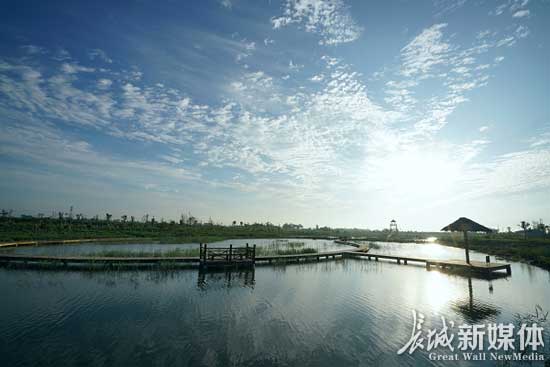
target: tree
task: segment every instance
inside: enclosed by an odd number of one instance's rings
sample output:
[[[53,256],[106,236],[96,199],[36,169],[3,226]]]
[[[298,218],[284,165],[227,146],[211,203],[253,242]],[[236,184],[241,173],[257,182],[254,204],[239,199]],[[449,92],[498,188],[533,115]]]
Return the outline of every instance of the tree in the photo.
[[[529,223],[526,221],[521,221],[519,225],[517,226],[519,226],[523,229],[524,233],[524,238],[526,241],[527,237],[527,233],[529,226],[530,228],[530,223]]]
[[[126,215],[122,215],[121,218],[124,223],[127,221],[128,216]]]
[[[106,218],[106,221],[109,222],[111,220],[112,216],[112,214],[108,213],[105,214]]]

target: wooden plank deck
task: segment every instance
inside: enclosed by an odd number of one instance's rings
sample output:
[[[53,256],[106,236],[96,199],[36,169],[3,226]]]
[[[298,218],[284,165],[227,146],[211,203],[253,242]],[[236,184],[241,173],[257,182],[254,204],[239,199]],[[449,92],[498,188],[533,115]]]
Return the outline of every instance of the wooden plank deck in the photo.
[[[49,245],[77,244],[95,242],[128,242],[149,241],[152,239],[148,238],[125,237],[127,238],[94,238],[84,239],[62,240],[42,240],[24,241],[6,242],[0,243],[0,248],[21,247],[25,246],[27,247]]]
[[[13,254],[0,254],[0,262],[6,263],[10,262],[19,263],[59,263],[67,265],[72,263],[85,264],[150,264],[170,262],[171,263],[186,263],[199,264],[202,260],[198,257],[106,257],[84,256],[55,256],[35,255]],[[287,255],[257,256],[253,259],[241,258],[234,257],[229,261],[225,259],[217,258],[208,260],[205,265],[209,267],[224,267],[233,265],[242,266],[252,265],[258,262],[272,263],[273,262],[293,262],[334,259],[343,257],[348,251],[332,251],[322,253]]]
[[[322,259],[327,260],[331,258],[336,260],[336,257],[342,257],[350,251],[343,250],[345,251],[334,251],[319,253],[296,254],[290,255],[282,255],[260,256],[256,256],[255,260],[257,261],[270,263],[274,262],[287,261],[293,261],[297,262],[302,261],[314,260],[318,261]]]
[[[11,254],[0,254],[0,262],[33,262],[37,263],[40,262],[44,263],[49,262],[72,263],[150,263],[173,262],[199,262],[199,257],[102,257],[80,256],[53,256],[33,255]]]
[[[243,258],[235,257],[230,260],[222,258],[209,259],[204,263],[200,257],[103,257],[81,256],[53,256],[10,254],[0,254],[0,263],[56,263],[65,265],[74,264],[102,264],[106,265],[115,264],[153,264],[170,263],[174,264],[185,263],[196,265],[205,265],[213,268],[233,266],[240,267],[253,266],[257,263],[292,262],[318,261],[348,257],[357,258],[364,258],[375,261],[382,260],[395,261],[399,264],[417,263],[424,264],[429,271],[433,267],[444,269],[459,270],[468,272],[489,273],[505,270],[507,274],[511,275],[511,264],[503,263],[473,261],[469,264],[462,260],[442,260],[397,256],[377,254],[357,251],[342,250],[321,253],[286,255],[256,256],[252,258]]]
[[[483,273],[490,273],[502,270],[506,270],[507,275],[511,275],[511,265],[507,263],[484,262],[478,261],[471,261],[468,263],[463,260],[445,260],[429,259],[408,257],[376,254],[353,251],[347,252],[347,256],[360,257],[366,258],[370,260],[378,261],[379,259],[390,260],[395,260],[398,264],[402,263],[406,265],[410,262],[417,263],[423,263],[429,271],[433,267],[444,269]]]

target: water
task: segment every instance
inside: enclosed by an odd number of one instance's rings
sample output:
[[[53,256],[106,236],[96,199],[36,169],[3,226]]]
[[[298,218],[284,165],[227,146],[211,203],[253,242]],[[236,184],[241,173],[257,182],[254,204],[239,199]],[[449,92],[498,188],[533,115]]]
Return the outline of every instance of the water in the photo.
[[[16,254],[62,256],[89,255],[111,251],[146,252],[152,252],[159,253],[172,251],[178,249],[199,249],[199,243],[177,244],[143,243],[84,243],[82,244],[50,245],[46,246],[29,246],[8,248],[2,251]],[[293,242],[299,242],[304,244],[304,248],[313,248],[320,252],[331,251],[345,249],[354,249],[354,247],[340,245],[331,240],[297,239],[235,239],[216,242],[208,243],[208,247],[227,247],[231,244],[234,246],[243,247],[248,243],[251,247],[254,243],[259,247],[268,247],[276,245],[281,249],[286,248],[285,244]]]
[[[512,263],[512,277],[490,280],[448,275],[419,266],[351,259],[336,261],[280,266],[257,266],[253,272],[200,273],[196,270],[162,271],[93,271],[0,269],[0,356],[3,366],[320,366],[347,366],[370,365],[390,366],[417,365],[445,365],[449,363],[428,360],[428,353],[417,351],[411,355],[395,354],[410,338],[413,308],[425,314],[427,328],[439,327],[439,315],[457,323],[470,322],[515,322],[517,314],[533,313],[536,304],[550,310],[550,272],[523,264]],[[444,258],[463,258],[463,250],[435,245],[396,244],[387,243],[372,252]],[[495,361],[479,362],[461,362],[461,365],[495,365]],[[472,258],[484,260],[484,254],[472,253]]]

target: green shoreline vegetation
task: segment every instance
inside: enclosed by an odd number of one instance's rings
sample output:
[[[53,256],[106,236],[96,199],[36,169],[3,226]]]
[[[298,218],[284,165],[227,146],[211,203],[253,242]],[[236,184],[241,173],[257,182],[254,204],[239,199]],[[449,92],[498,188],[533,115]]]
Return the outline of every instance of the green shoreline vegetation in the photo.
[[[118,250],[110,250],[86,253],[81,256],[87,257],[170,257],[199,257],[200,250],[197,248],[177,248],[169,251],[140,251]],[[318,252],[316,249],[307,247],[306,248],[304,242],[296,242],[278,243],[274,242],[264,247],[256,247],[256,256],[288,255],[309,254],[313,254]]]
[[[391,232],[387,230],[377,231],[361,229],[345,229],[324,227],[316,228],[306,228],[292,224],[276,225],[269,223],[240,223],[228,226],[194,221],[170,222],[156,221],[139,222],[131,220],[70,219],[23,217],[25,218],[3,217],[0,221],[0,242],[64,240],[103,238],[132,238],[136,241],[150,241],[162,243],[210,243],[229,239],[292,238],[311,238],[316,239],[353,238],[368,242],[410,242],[421,243],[428,242],[430,238],[437,238],[436,242],[447,246],[464,247],[462,233],[432,232]],[[550,270],[550,235],[544,235],[537,237],[522,233],[503,232],[486,235],[470,234],[470,249],[511,260],[522,261]],[[294,248],[287,246],[281,254],[298,254],[313,250],[306,248]],[[172,256],[199,256],[180,253]]]

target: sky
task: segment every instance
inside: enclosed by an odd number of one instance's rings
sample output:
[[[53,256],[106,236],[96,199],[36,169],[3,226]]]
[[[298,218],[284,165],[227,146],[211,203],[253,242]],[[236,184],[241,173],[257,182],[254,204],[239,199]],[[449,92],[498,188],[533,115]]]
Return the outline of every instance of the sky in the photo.
[[[0,207],[22,215],[73,210],[89,216],[106,213],[176,219],[183,213],[228,224],[232,221],[286,223],[338,227],[387,228],[393,218],[401,229],[438,230],[463,215],[490,227],[518,229],[520,220],[550,219],[550,0],[374,1],[328,0],[221,0],[49,1],[3,0],[0,21]]]

